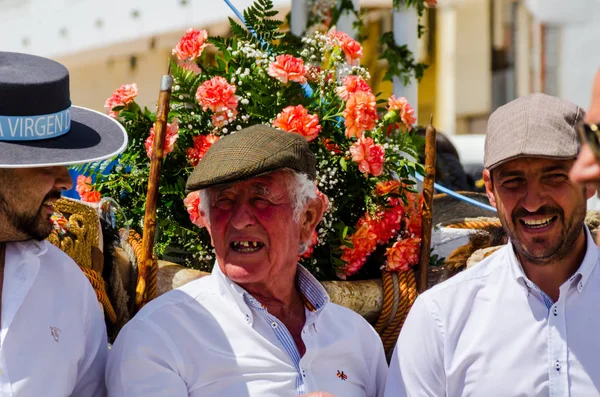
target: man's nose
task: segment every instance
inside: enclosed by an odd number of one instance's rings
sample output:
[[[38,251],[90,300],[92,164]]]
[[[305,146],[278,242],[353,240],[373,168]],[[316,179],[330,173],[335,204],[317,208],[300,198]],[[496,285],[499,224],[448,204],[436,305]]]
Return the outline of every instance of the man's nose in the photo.
[[[546,204],[545,196],[541,189],[537,186],[528,186],[528,188],[525,196],[521,203],[524,208],[529,212],[533,213],[540,209],[540,208]]]
[[[237,202],[234,207],[232,216],[231,217],[231,223],[236,229],[240,230],[255,224],[255,221],[251,205],[247,202]]]
[[[59,190],[68,190],[72,188],[73,182],[71,177],[66,166],[58,166],[54,168],[54,187]]]

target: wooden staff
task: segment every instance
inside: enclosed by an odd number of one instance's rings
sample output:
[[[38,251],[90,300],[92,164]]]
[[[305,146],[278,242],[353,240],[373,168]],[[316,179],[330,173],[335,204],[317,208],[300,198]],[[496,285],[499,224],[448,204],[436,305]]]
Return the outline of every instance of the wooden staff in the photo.
[[[433,116],[431,116],[430,123],[426,129],[425,156],[425,172],[423,186],[422,230],[422,236],[419,265],[419,292],[423,292],[427,289],[428,279],[428,268],[430,257],[430,248],[432,228],[432,208],[434,189],[436,154],[436,129],[432,126]]]
[[[138,281],[136,289],[136,306],[139,308],[143,301],[146,291],[146,281],[153,263],[153,250],[156,227],[156,212],[157,206],[160,175],[164,153],[164,148],[173,81],[170,71],[170,65],[169,63],[168,73],[161,78],[156,119],[154,129],[155,135],[150,162],[150,170],[143,227],[141,259],[138,264]]]

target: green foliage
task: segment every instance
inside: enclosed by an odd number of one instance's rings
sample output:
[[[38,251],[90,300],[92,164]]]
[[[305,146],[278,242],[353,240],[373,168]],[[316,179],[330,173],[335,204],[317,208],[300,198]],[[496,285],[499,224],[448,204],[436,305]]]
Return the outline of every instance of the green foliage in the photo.
[[[406,85],[410,83],[413,78],[419,81],[423,76],[425,70],[427,69],[428,65],[416,62],[414,56],[407,45],[398,46],[395,42],[392,32],[385,32],[380,39],[380,43],[386,47],[378,59],[386,59],[388,63],[388,68],[383,80],[392,81],[394,77],[398,77]]]
[[[387,100],[379,97],[379,113],[374,128],[364,131],[364,137],[385,148],[385,160],[381,174],[376,176],[359,168],[351,153],[359,144],[356,137],[348,135],[344,120],[347,103],[338,92],[346,75],[356,75],[367,80],[368,72],[363,67],[348,65],[340,42],[332,36],[318,33],[299,39],[279,31],[281,22],[271,18],[276,15],[271,0],[258,0],[244,12],[247,26],[242,26],[230,18],[232,37],[209,37],[208,42],[218,50],[210,59],[204,54],[192,61],[200,68],[194,71],[173,62],[171,68],[174,84],[168,122],[178,125],[178,138],[162,163],[157,218],[156,255],[207,271],[215,260],[207,231],[194,225],[184,204],[185,184],[197,155],[189,151],[197,142],[208,137],[215,139],[255,124],[271,124],[288,107],[304,106],[309,115],[318,117],[321,132],[308,144],[317,158],[317,179],[319,190],[329,198],[331,205],[318,229],[318,241],[310,258],[304,258],[302,263],[321,279],[332,279],[348,265],[343,257],[344,249],[353,248],[353,237],[358,221],[368,215],[378,216],[390,206],[390,196],[373,194],[378,183],[396,179],[402,181],[402,188],[394,197],[407,204],[407,193],[414,190],[412,176],[421,167],[409,157],[416,157],[415,140],[397,114],[381,107]],[[109,174],[102,174],[110,162],[80,168],[95,177],[94,186],[105,196],[110,196],[118,201],[126,215],[130,226],[138,230],[142,229],[150,164],[145,144],[156,117],[155,112],[140,108],[134,101],[114,109],[129,135],[129,145]],[[300,59],[309,69],[307,76],[312,93],[307,93],[297,81],[284,81],[269,74],[269,66],[280,55],[291,55]],[[197,98],[200,86],[222,79],[227,86],[235,88],[237,105],[224,111],[201,105]],[[379,274],[386,247],[402,236],[398,229],[393,236],[378,246],[356,277],[371,277]],[[395,226],[400,229],[406,224],[404,219]],[[226,121],[219,119],[224,113]]]

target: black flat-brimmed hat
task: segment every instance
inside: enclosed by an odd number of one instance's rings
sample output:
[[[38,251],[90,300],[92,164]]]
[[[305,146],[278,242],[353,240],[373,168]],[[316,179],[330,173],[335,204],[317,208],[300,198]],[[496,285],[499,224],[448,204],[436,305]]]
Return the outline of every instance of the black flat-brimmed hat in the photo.
[[[127,144],[127,135],[125,130],[116,120],[96,111],[71,105],[68,70],[62,65],[46,58],[20,53],[0,52],[0,168],[18,168],[56,166],[100,161],[117,155],[125,149]]]

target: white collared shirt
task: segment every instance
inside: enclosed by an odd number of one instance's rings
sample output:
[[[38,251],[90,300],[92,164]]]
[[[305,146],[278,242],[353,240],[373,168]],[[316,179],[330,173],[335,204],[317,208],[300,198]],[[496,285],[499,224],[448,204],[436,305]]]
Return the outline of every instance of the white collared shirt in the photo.
[[[105,366],[108,348],[104,319],[92,286],[78,267],[68,256],[47,241],[41,242],[31,240],[23,242],[7,243],[2,298],[0,342],[0,397],[93,397],[106,395],[103,372]]]
[[[600,266],[598,262],[600,252],[586,227],[587,248],[584,259],[576,273],[560,287],[558,302],[553,302],[525,276],[510,243],[477,265],[436,286],[419,297],[409,314],[400,335],[392,360],[385,395],[390,397],[403,396],[518,396],[587,397],[600,396]]]
[[[212,275],[193,281],[150,302],[122,329],[109,355],[107,370],[107,384],[110,397],[148,397],[210,397],[290,397],[316,391],[325,391],[340,397],[370,397],[383,396],[387,366],[381,341],[372,327],[356,313],[330,302],[325,290],[307,270],[298,265],[297,283],[300,290],[316,310],[307,310],[302,336],[307,352],[300,358],[297,348],[286,327],[268,312],[248,293],[225,276],[215,264]]]

